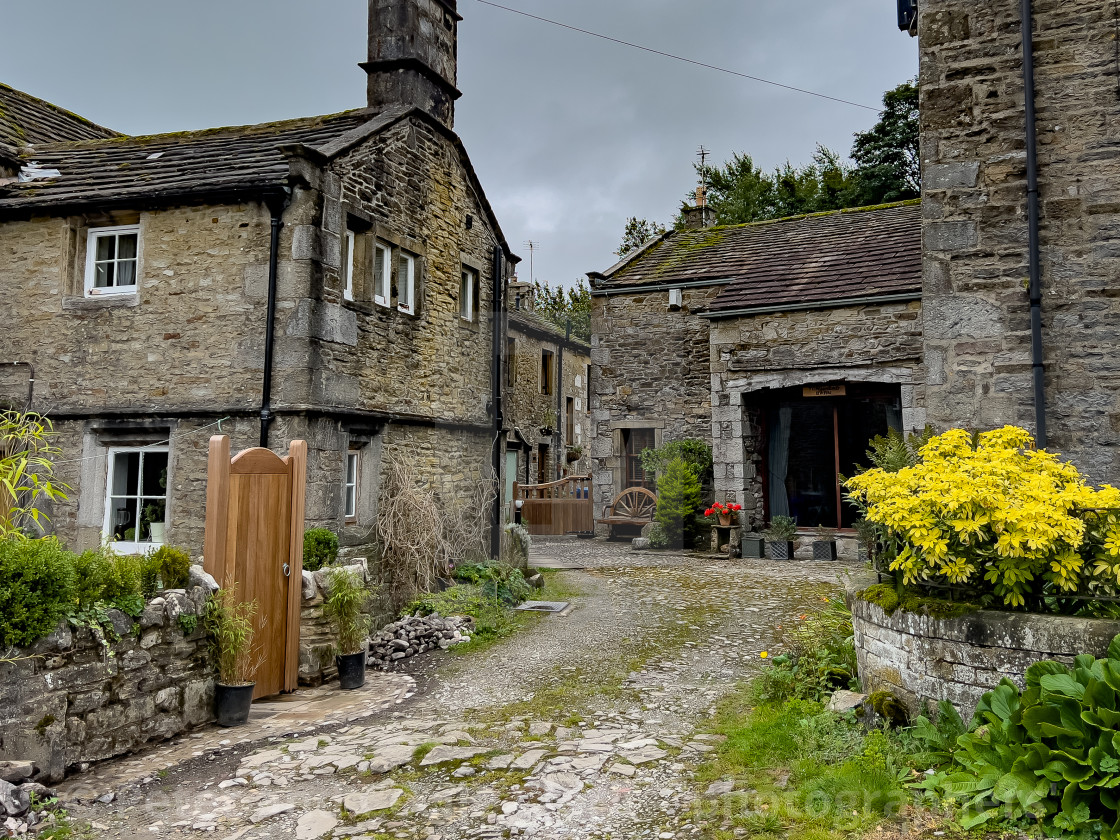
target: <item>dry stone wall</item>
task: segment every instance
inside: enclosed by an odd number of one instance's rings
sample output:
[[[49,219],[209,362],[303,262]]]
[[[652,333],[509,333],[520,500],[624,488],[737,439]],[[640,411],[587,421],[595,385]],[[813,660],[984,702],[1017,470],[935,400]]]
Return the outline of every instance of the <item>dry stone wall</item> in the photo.
[[[981,697],[1007,676],[1023,688],[1023,676],[1030,665],[1041,660],[1055,660],[1069,665],[1079,653],[1104,657],[1112,640],[1120,633],[1120,622],[1057,616],[981,611],[950,619],[938,619],[899,610],[889,617],[880,607],[849,592],[860,677],[865,691],[891,691],[915,713],[936,712],[936,702],[950,700],[967,721]]]
[[[1008,422],[1034,428],[1029,307],[1024,95],[1019,4],[975,3],[964,0],[922,0],[919,22],[924,238],[924,309],[929,419],[937,426],[997,427]],[[1042,293],[1047,418],[1051,447],[1072,458],[1097,481],[1115,481],[1120,469],[1120,383],[1113,358],[1120,318],[1115,278],[1120,270],[1120,157],[1116,149],[1117,74],[1115,40],[1118,12],[1112,5],[1089,0],[1033,3],[1041,212]]]

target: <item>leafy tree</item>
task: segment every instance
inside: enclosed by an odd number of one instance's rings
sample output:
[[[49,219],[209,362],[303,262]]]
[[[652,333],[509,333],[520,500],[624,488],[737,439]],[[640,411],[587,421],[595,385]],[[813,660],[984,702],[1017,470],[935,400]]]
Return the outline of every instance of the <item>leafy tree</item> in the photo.
[[[699,479],[682,458],[676,458],[668,463],[663,474],[658,481],[658,498],[655,518],[670,547],[677,548],[684,546],[691,547],[695,544],[699,530],[695,515],[701,506],[701,487]]]
[[[54,460],[62,451],[53,443],[56,433],[50,420],[38,414],[8,410],[0,412],[0,538],[11,536],[21,537],[34,530],[43,531],[47,518],[38,505],[52,501],[65,501],[69,486],[64,483],[53,481]]]
[[[666,231],[665,226],[659,223],[634,217],[630,217],[627,221],[622,241],[618,250],[614,252],[617,256],[621,257],[638,248],[654,237],[658,236]]]
[[[919,143],[919,92],[916,80],[903,84],[885,93],[883,99],[884,109],[878,122],[868,131],[857,134],[850,156],[857,165],[853,173],[858,183],[857,199],[861,205],[885,203],[921,197],[921,181]]]
[[[548,284],[535,281],[535,311],[562,329],[566,329],[570,322],[573,336],[589,342],[591,335],[591,297],[589,288],[584,280],[580,278],[574,286],[552,288]]]
[[[700,439],[684,439],[668,442],[655,449],[645,449],[640,454],[642,468],[646,473],[659,477],[665,473],[668,465],[679,458],[700,480],[710,477],[713,466],[713,457],[711,447]]]

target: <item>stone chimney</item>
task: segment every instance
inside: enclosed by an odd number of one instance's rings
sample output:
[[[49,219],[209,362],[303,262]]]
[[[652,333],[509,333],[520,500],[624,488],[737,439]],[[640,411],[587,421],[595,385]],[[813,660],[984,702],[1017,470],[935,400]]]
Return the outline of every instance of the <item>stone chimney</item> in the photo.
[[[457,25],[461,18],[456,9],[456,0],[369,0],[369,60],[360,65],[368,74],[367,97],[369,107],[378,110],[400,105],[423,109],[451,129],[454,123],[454,103],[461,95],[457,88]]]
[[[515,276],[508,282],[507,305],[513,311],[522,311],[533,312],[535,303],[535,290],[531,282],[522,282]]]
[[[685,227],[691,229],[701,229],[715,226],[716,220],[714,211],[707,205],[706,194],[706,187],[702,185],[697,187],[695,194],[696,204],[692,207],[683,207]]]

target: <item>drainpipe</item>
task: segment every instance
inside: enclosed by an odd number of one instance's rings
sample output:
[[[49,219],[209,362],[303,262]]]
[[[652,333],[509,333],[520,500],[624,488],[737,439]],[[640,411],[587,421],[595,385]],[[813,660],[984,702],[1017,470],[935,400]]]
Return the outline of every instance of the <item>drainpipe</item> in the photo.
[[[35,379],[35,373],[32,364],[28,362],[17,361],[15,362],[0,362],[0,367],[26,367],[29,373],[28,386],[28,393],[27,400],[24,411],[28,410],[32,404],[33,398]]]
[[[271,235],[269,261],[265,348],[262,396],[260,415],[260,447],[269,448],[269,429],[274,418],[271,403],[277,288],[279,239],[282,226],[282,214],[287,205],[287,200],[280,202],[270,202],[271,222]]]
[[[504,411],[502,395],[505,326],[504,319],[505,313],[503,271],[503,256],[500,246],[495,246],[493,250],[493,292],[492,307],[493,311],[492,396],[494,423],[494,441],[492,447],[492,462],[497,490],[491,514],[491,557],[499,559],[501,552],[502,479],[502,450],[501,443],[504,426]]]
[[[566,463],[565,456],[565,451],[564,429],[566,429],[566,417],[564,403],[563,373],[565,344],[558,342],[556,396],[557,408],[556,413],[557,419],[556,423],[555,438],[557,442],[556,451],[556,480],[560,479],[562,466]],[[570,340],[571,328],[571,321],[567,320],[566,341]]]
[[[1039,448],[1045,448],[1047,444],[1043,347],[1042,342],[1042,303],[1039,229],[1040,221],[1033,43],[1033,18],[1031,0],[1021,0],[1022,17],[1023,71],[1026,124],[1027,182],[1029,256],[1029,286],[1034,404],[1035,410],[1036,441]]]

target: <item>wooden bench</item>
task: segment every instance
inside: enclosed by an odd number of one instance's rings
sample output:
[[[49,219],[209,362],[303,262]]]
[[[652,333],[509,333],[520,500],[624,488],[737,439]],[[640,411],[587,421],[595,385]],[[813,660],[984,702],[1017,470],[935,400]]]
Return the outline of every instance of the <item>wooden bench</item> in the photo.
[[[603,518],[597,519],[596,523],[609,525],[609,536],[613,538],[615,527],[621,525],[643,526],[653,522],[657,501],[656,495],[646,488],[633,487],[621,492],[604,511]]]

